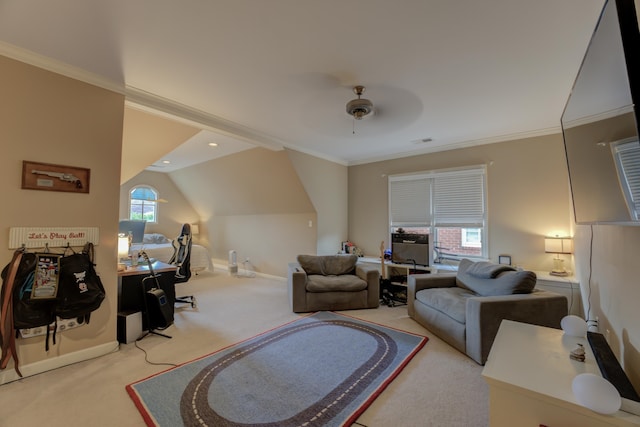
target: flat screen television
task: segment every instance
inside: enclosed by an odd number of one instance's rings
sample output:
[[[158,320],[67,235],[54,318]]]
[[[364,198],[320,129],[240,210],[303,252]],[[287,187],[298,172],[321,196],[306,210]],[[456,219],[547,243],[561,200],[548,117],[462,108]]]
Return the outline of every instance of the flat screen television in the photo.
[[[607,223],[640,225],[640,145],[638,141],[640,117],[640,38],[634,0],[608,0],[604,5],[562,116],[561,121],[573,201],[576,224],[590,224]]]

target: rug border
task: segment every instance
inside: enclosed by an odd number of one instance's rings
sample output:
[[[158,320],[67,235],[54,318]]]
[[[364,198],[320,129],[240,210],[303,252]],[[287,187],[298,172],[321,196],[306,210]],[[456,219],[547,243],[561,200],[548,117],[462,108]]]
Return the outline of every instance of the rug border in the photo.
[[[264,331],[248,338],[233,343],[204,355],[176,365],[126,385],[125,388],[132,401],[148,427],[156,427],[159,425],[137,393],[133,386],[137,384],[176,369],[184,365],[192,363],[223,351],[231,347],[236,346],[286,326],[322,312],[326,312],[347,318],[408,334],[420,338],[419,342],[411,353],[407,354],[403,360],[389,376],[385,381],[380,384],[346,420],[342,425],[343,427],[352,425],[380,395],[388,386],[400,373],[420,350],[424,347],[429,340],[428,336],[411,332],[372,321],[363,319],[347,314],[340,312],[323,310],[307,313],[297,318]]]

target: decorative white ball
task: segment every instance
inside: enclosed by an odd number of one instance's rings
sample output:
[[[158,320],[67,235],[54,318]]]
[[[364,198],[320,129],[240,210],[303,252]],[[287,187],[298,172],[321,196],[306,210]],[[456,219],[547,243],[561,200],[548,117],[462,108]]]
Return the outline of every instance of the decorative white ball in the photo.
[[[576,376],[573,380],[572,385],[572,389],[578,403],[600,414],[612,414],[616,412],[620,409],[622,402],[621,397],[618,391],[610,382],[603,378],[594,374],[588,373],[584,373]]]
[[[577,316],[573,315],[569,315],[564,317],[561,321],[561,327],[565,334],[576,337],[585,337],[587,330],[587,324],[585,320]]]

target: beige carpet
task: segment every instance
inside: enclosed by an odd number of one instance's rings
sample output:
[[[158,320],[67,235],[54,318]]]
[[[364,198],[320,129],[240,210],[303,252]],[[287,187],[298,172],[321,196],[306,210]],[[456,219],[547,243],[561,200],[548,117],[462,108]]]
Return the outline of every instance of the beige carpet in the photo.
[[[429,336],[430,340],[355,424],[371,427],[394,426],[482,427],[488,425],[488,388],[481,376],[482,367],[449,346],[408,317],[406,307],[381,307],[377,309],[348,311],[349,315],[396,328]],[[0,427],[45,426],[51,427],[66,426],[144,426],[144,422],[125,391],[125,385],[170,367],[145,363],[145,354],[133,344],[127,344],[105,356],[0,386]],[[198,301],[198,309],[185,308],[176,310],[174,325],[166,330],[172,339],[151,335],[137,344],[147,350],[149,362],[176,364],[186,362],[300,317],[289,310],[285,281],[256,277],[230,277],[225,271],[196,275],[187,283],[177,285],[177,294],[196,294]]]

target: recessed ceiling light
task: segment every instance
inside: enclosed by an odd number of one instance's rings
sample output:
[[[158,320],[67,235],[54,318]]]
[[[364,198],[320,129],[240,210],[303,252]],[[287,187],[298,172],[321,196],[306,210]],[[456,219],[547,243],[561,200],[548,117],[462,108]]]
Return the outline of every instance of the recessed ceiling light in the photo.
[[[211,147],[217,147],[218,145],[218,143],[214,142],[210,142],[207,144]]]
[[[172,162],[168,160],[163,160],[162,163],[165,164],[169,164]]]

